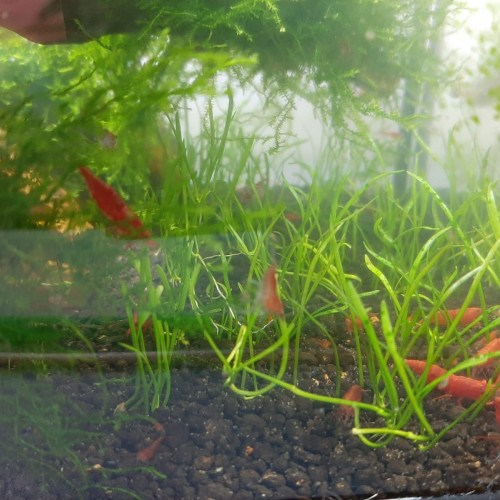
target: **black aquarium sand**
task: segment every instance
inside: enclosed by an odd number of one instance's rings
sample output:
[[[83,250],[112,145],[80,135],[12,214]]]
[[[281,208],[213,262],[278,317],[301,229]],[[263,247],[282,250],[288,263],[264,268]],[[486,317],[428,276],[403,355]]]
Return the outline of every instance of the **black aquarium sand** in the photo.
[[[212,362],[201,357],[172,370],[173,387],[169,405],[152,413],[150,418],[119,411],[131,388],[115,382],[128,374],[114,369],[100,377],[88,368],[78,375],[57,371],[40,382],[27,375],[2,379],[3,394],[22,393],[17,399],[23,410],[10,410],[2,417],[4,433],[2,448],[11,458],[0,469],[3,498],[74,498],[78,494],[82,498],[249,498],[371,498],[376,492],[379,498],[395,498],[412,495],[437,497],[445,493],[494,492],[498,487],[498,431],[493,409],[485,408],[473,422],[460,422],[428,451],[421,451],[406,439],[396,438],[388,445],[377,449],[369,449],[350,433],[352,424],[342,422],[337,409],[309,401],[277,388],[266,398],[244,400],[221,387],[223,381],[219,370],[206,365]],[[314,345],[304,351],[299,387],[318,393],[334,393],[330,376],[334,369],[325,350]],[[426,416],[436,429],[442,428],[465,411],[449,397],[425,403]],[[138,452],[149,446],[161,435],[165,436],[152,459],[146,463],[138,460]],[[373,397],[368,389],[362,398],[368,401]],[[109,392],[102,391],[103,381],[107,381]],[[154,422],[160,423],[165,431],[156,430]],[[15,430],[11,420],[15,416],[18,424]],[[374,425],[378,422],[363,421],[363,425]],[[354,380],[345,379],[346,386]]]

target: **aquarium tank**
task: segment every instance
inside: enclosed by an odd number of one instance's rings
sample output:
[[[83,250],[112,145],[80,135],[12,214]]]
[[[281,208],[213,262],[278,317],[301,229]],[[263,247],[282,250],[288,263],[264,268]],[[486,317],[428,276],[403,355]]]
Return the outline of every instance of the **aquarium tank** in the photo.
[[[500,494],[500,293],[499,131],[500,5],[484,1],[428,0],[60,0],[0,0],[0,497],[16,499],[347,499],[457,496],[486,499]]]

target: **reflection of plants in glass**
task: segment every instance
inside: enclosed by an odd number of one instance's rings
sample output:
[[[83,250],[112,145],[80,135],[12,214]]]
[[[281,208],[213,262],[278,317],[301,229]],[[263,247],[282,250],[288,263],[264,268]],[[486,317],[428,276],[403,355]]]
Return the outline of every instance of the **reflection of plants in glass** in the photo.
[[[10,467],[22,467],[22,473],[34,475],[38,495],[51,494],[59,497],[88,498],[96,490],[116,491],[133,498],[140,498],[124,487],[109,486],[106,480],[110,475],[125,474],[142,470],[158,477],[165,477],[152,467],[139,464],[128,468],[122,469],[103,460],[105,444],[112,425],[109,418],[107,381],[96,376],[101,392],[102,407],[94,406],[92,413],[83,410],[81,401],[73,402],[66,392],[58,387],[56,380],[77,386],[82,383],[75,374],[65,376],[63,372],[54,377],[44,375],[20,376],[12,373],[2,376],[0,400],[3,409],[0,416],[2,435],[0,442],[0,464]],[[112,423],[117,427],[124,423],[120,416],[115,416]],[[148,417],[130,417],[139,420]],[[77,389],[78,397],[82,396]]]
[[[79,459],[78,448],[82,443],[97,444],[99,436],[88,430],[89,416],[83,414],[77,406],[71,404],[46,381],[41,377],[34,383],[13,374],[9,377],[2,376],[2,392],[1,399],[3,410],[0,418],[3,434],[0,444],[0,461],[10,464],[18,461],[26,466],[28,470],[40,478],[40,493],[44,490],[54,488],[60,493],[67,491],[81,497],[81,487],[87,480],[85,469],[87,465]]]

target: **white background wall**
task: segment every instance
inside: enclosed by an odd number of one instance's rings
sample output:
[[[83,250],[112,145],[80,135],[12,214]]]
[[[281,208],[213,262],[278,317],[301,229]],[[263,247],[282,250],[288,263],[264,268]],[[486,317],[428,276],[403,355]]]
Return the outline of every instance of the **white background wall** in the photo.
[[[485,53],[500,40],[499,28],[500,14],[500,4],[499,0],[493,2],[484,0],[468,0],[466,8],[460,13],[456,22],[456,28],[449,27],[443,39],[443,58],[453,64],[457,69],[457,79],[448,86],[441,103],[437,103],[434,112],[435,118],[431,126],[432,148],[443,160],[448,153],[447,144],[451,132],[460,148],[463,162],[457,157],[454,166],[458,178],[467,181],[463,168],[472,165],[478,166],[488,150],[488,167],[490,177],[500,178],[500,129],[499,112],[494,109],[497,102],[487,94],[492,89],[500,87],[500,70],[493,70],[489,76],[481,72],[480,67]],[[446,185],[447,181],[443,171],[433,162],[429,163],[429,176],[436,185]]]
[[[439,49],[444,63],[455,69],[454,77],[443,90],[441,97],[434,102],[433,119],[429,121],[429,146],[438,159],[428,161],[427,176],[434,187],[446,187],[449,182],[449,169],[453,169],[458,185],[469,185],[485,155],[489,150],[488,172],[490,176],[500,178],[500,121],[494,108],[496,101],[488,95],[489,90],[500,85],[500,69],[488,76],[480,72],[483,52],[500,39],[499,31],[500,15],[500,0],[468,0],[460,4],[465,7],[450,17],[450,25],[446,28]],[[328,147],[328,131],[309,102],[297,98],[293,121],[288,131],[291,135],[286,137],[287,127],[283,129],[283,139],[294,146],[271,158],[274,165],[283,165],[286,178],[294,182],[299,169],[297,165],[300,160],[312,167],[320,163],[324,149]],[[273,129],[269,125],[265,116],[259,112],[265,105],[261,98],[249,89],[235,94],[235,109],[248,109],[253,119],[247,123],[250,131],[257,131],[262,136],[272,134]],[[372,120],[369,125],[375,140],[397,140],[388,134],[399,131],[397,125],[386,120]],[[195,134],[206,104],[198,102],[188,114],[189,127]],[[257,141],[253,151],[268,150],[272,147],[272,142],[261,143]],[[215,102],[218,115],[223,115],[228,101]],[[278,169],[272,173],[278,183],[282,172]],[[450,137],[452,137],[454,146],[450,151]],[[225,88],[225,82],[220,81],[221,88]]]

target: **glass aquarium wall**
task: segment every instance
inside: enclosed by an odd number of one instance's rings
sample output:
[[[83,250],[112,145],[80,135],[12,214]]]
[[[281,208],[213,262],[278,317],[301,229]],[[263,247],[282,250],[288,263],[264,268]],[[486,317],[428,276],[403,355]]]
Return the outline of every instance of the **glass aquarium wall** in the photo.
[[[244,499],[433,497],[444,494],[495,495],[499,487],[497,467],[500,416],[499,367],[500,215],[498,205],[498,6],[485,3],[357,0],[116,1],[0,2],[0,400],[0,495],[5,498],[117,499],[183,498]]]

